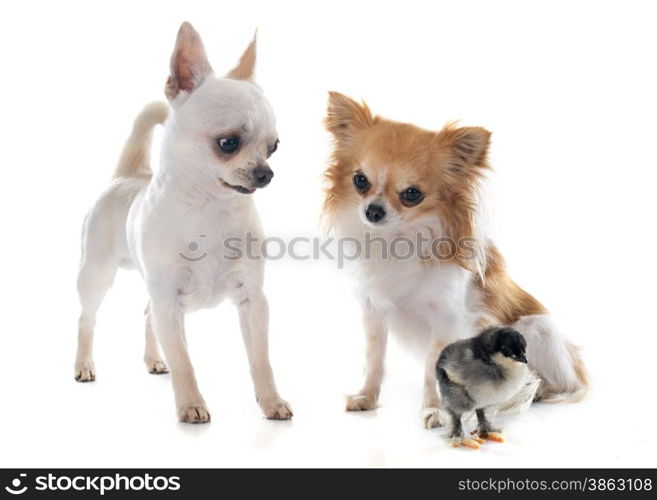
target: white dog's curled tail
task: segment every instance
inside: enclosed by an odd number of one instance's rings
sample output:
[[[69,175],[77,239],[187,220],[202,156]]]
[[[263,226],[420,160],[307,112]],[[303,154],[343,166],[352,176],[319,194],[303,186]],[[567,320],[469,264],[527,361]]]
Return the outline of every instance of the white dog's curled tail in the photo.
[[[153,175],[150,165],[150,149],[152,138],[153,129],[156,125],[164,122],[168,116],[169,108],[167,104],[160,101],[147,104],[135,119],[132,131],[124,147],[117,166],[114,173],[114,177],[140,177]]]

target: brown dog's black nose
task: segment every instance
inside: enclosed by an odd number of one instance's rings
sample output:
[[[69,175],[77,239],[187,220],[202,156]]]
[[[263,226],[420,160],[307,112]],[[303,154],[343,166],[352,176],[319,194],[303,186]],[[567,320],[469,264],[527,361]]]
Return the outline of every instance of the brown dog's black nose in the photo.
[[[386,211],[379,205],[375,204],[371,204],[366,208],[365,213],[367,220],[373,223],[377,223],[381,221],[385,217]]]
[[[274,174],[269,166],[258,165],[252,169],[252,174],[254,181],[254,187],[263,187],[269,184],[274,175]]]

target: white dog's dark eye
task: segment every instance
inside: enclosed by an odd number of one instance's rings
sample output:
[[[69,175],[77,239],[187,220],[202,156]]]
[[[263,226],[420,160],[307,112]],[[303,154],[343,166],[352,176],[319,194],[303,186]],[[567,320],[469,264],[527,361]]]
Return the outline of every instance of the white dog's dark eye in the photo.
[[[268,156],[271,156],[275,151],[276,153],[277,147],[278,149],[279,140],[276,140],[276,141],[272,147],[270,149],[268,153]]]
[[[408,206],[418,205],[423,199],[423,193],[418,189],[414,187],[410,187],[401,193],[400,192],[400,197],[403,203]]]
[[[362,192],[366,191],[370,186],[370,185],[369,181],[365,175],[359,172],[358,172],[354,175],[353,180],[353,182],[356,189]]]
[[[231,154],[235,152],[239,148],[240,142],[239,137],[233,136],[231,137],[223,138],[219,138],[217,141],[218,146],[223,152]]]

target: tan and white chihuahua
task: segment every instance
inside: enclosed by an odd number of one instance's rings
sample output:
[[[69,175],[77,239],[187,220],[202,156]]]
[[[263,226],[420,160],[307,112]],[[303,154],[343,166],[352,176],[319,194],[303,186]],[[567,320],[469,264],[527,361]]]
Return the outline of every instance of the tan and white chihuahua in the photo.
[[[223,78],[216,78],[207,59],[200,36],[189,23],[183,23],[177,37],[165,90],[170,105],[155,103],[147,106],[137,118],[121,157],[113,180],[85,219],[82,240],[82,255],[78,286],[82,309],[80,318],[75,377],[80,382],[93,381],[96,375],[92,354],[92,342],[96,313],[119,268],[137,268],[145,280],[150,299],[146,312],[146,339],[145,362],[150,373],[166,373],[170,369],[179,421],[194,423],[210,422],[210,414],[198,388],[186,343],[184,327],[185,313],[217,305],[224,298],[231,298],[238,307],[241,327],[258,403],[267,418],[288,419],[292,417],[290,406],[278,395],[268,357],[268,304],[262,289],[264,265],[263,259],[226,258],[224,244],[227,238],[243,239],[248,232],[260,238],[262,230],[251,194],[269,183],[274,175],[266,161],[277,147],[278,140],[272,108],[253,78],[256,53],[255,39],[247,48],[236,67]],[[149,153],[153,126],[165,123],[160,167],[154,175],[150,170]],[[161,356],[159,345],[165,353],[166,365]]]
[[[361,291],[367,348],[365,383],[360,392],[348,399],[347,410],[369,410],[376,407],[382,381],[387,332],[391,329],[419,348],[426,357],[424,384],[423,417],[427,428],[440,425],[435,369],[442,348],[456,340],[473,336],[484,327],[494,325],[512,325],[526,337],[528,362],[542,380],[537,393],[535,383],[529,396],[548,401],[575,400],[583,396],[587,387],[586,374],[576,348],[558,334],[542,304],[510,279],[505,270],[503,259],[491,241],[483,235],[478,222],[480,182],[488,168],[487,157],[490,133],[482,128],[448,126],[436,132],[374,116],[366,105],[331,91],[325,123],[334,138],[332,162],[326,173],[328,187],[325,202],[325,216],[337,235],[372,244],[354,264]],[[525,394],[511,404],[524,404]],[[382,239],[388,245],[384,251],[379,243]],[[399,243],[396,256],[392,255],[395,243]]]

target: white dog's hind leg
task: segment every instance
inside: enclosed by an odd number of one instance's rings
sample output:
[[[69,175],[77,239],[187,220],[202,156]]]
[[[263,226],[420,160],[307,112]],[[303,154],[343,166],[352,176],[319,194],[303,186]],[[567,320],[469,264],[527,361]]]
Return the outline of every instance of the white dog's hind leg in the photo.
[[[150,311],[150,303],[145,310],[145,352],[144,359],[148,372],[152,374],[160,374],[169,373],[161,354],[159,345],[152,326],[152,321]]]
[[[77,284],[81,307],[81,314],[79,320],[78,345],[74,373],[75,379],[80,382],[87,382],[95,380],[96,375],[92,352],[93,346],[93,336],[97,312],[107,291],[112,284],[118,267],[111,258],[103,262],[95,262],[84,255],[78,277]]]
[[[268,353],[268,326],[269,312],[266,298],[261,290],[253,290],[248,293],[247,297],[238,302],[238,308],[241,328],[257,400],[267,419],[279,419],[283,420],[290,419],[293,415],[290,405],[279,396],[276,388]]]
[[[365,382],[359,393],[348,397],[346,407],[346,411],[357,411],[376,409],[384,373],[384,360],[386,349],[388,330],[384,317],[381,312],[374,309],[369,302],[363,305],[363,321],[366,337],[366,353]]]
[[[194,423],[208,423],[211,417],[197,384],[192,364],[190,360],[184,335],[184,315],[176,300],[160,300],[153,300],[149,308],[152,315],[152,325],[165,355],[167,363],[170,369],[175,398],[178,417],[181,422]]]

